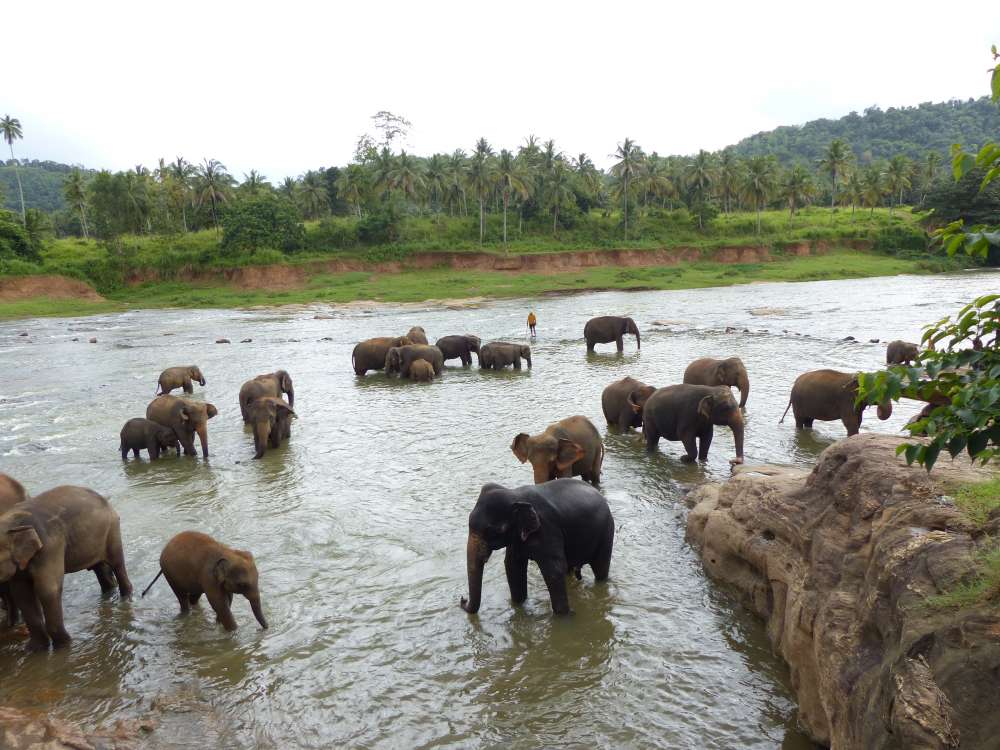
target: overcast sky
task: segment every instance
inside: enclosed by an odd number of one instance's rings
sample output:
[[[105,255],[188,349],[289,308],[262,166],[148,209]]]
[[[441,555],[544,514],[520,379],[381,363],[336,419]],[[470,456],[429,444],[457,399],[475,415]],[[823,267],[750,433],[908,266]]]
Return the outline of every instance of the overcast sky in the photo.
[[[624,136],[663,154],[719,149],[757,131],[860,110],[984,95],[988,89],[989,45],[1000,42],[1000,13],[995,2],[835,2],[550,2],[398,2],[392,1],[344,3],[180,1],[57,2],[32,0],[0,4],[0,113],[20,118],[25,138],[16,144],[17,155],[115,169],[155,165],[158,158],[220,159],[237,178],[254,167],[274,181],[313,168],[347,163],[359,134],[371,129],[370,115],[385,108],[413,121],[408,148],[419,155],[470,147],[483,135],[496,147],[515,147],[530,133],[554,140],[569,155],[585,151],[602,167]]]

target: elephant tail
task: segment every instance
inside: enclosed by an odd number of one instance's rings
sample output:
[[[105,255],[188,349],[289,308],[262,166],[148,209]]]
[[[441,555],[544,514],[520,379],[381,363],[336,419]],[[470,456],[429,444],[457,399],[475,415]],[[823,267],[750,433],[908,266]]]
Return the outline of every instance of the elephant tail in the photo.
[[[790,399],[784,413],[779,421],[779,425],[783,423],[788,411],[791,406],[791,399]]]
[[[162,567],[157,574],[151,582],[143,591],[140,598],[146,597],[145,596],[155,583],[160,577],[163,573]]]

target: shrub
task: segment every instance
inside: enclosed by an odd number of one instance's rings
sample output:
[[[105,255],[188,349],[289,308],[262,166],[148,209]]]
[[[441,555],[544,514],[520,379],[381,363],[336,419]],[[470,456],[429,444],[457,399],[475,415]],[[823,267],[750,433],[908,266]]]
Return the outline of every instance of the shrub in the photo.
[[[32,243],[27,233],[17,217],[12,212],[0,210],[0,257],[15,258],[30,261],[38,261],[40,257],[36,248]]]
[[[224,209],[222,215],[223,234],[221,247],[224,254],[253,253],[261,249],[279,250],[285,252],[294,252],[304,245],[305,231],[297,210],[291,202],[270,194],[264,194],[258,196],[237,201]]]

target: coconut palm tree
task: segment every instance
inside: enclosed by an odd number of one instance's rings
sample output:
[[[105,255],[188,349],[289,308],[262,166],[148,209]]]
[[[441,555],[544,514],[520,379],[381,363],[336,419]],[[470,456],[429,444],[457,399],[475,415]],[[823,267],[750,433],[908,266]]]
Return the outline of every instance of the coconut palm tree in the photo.
[[[479,202],[479,241],[481,246],[484,238],[484,202],[489,195],[494,181],[493,176],[492,149],[485,138],[480,138],[477,142],[467,170],[467,181],[470,187],[477,197]]]
[[[270,187],[266,177],[252,168],[249,173],[244,173],[244,179],[239,187],[240,191],[249,196],[255,196]]]
[[[722,202],[725,213],[729,214],[732,209],[731,201],[734,195],[738,194],[742,178],[742,163],[732,150],[728,148],[720,153],[717,163],[717,176],[716,187]]]
[[[885,191],[883,175],[882,170],[878,164],[871,164],[865,171],[861,179],[861,196],[864,205],[871,208],[871,215],[873,215],[875,207],[881,204]]]
[[[791,218],[799,208],[807,204],[816,191],[810,172],[802,164],[796,164],[786,172],[781,187],[781,194],[788,204]]]
[[[464,151],[457,149],[447,159],[447,179],[445,193],[450,213],[453,205],[461,209],[462,215],[468,215],[465,188],[467,181],[467,159]]]
[[[150,220],[150,200],[148,188],[148,173],[139,165],[135,169],[123,172],[124,184],[124,194],[126,205],[126,213],[132,218],[131,225],[136,233],[141,233],[145,224],[146,231],[151,231]]]
[[[183,229],[186,234],[188,230],[186,219],[186,208],[190,201],[191,182],[196,173],[196,169],[179,155],[168,167],[171,178],[171,194],[181,207]]]
[[[387,176],[389,191],[400,191],[406,199],[415,200],[418,194],[425,186],[423,175],[422,165],[413,157],[407,154],[404,149],[395,160]]]
[[[87,198],[86,189],[86,181],[79,169],[74,168],[67,176],[63,185],[63,192],[68,206],[80,214],[82,231],[85,239],[89,239],[88,227],[86,213]]]
[[[673,198],[677,196],[676,187],[670,177],[668,163],[654,152],[645,161],[641,168],[637,181],[648,201],[649,196],[661,199],[661,207],[666,198]]]
[[[0,121],[0,132],[10,149],[12,159],[17,183],[21,207],[22,224],[26,226],[26,218],[25,205],[22,187],[19,174],[18,164],[14,157],[13,142],[23,138],[23,133],[21,125],[18,119],[5,115]]]
[[[389,190],[390,176],[395,166],[395,159],[391,151],[387,146],[383,146],[374,156],[371,163],[372,183],[374,188],[378,193],[378,198],[385,198]]]
[[[437,153],[427,159],[424,169],[424,180],[428,193],[431,209],[439,212],[441,208],[441,198],[446,191],[447,179],[447,156]]]
[[[299,188],[299,194],[306,216],[314,219],[321,215],[328,204],[329,194],[318,172],[310,170],[303,176]]]
[[[886,188],[890,195],[890,216],[892,215],[898,194],[898,203],[902,204],[904,190],[911,187],[912,164],[905,155],[896,155],[890,159],[884,174]]]
[[[835,139],[829,145],[824,155],[818,162],[819,167],[830,175],[832,187],[831,194],[831,209],[836,205],[837,179],[848,167],[854,156],[849,146],[842,139]]]
[[[529,195],[529,176],[524,164],[507,149],[502,149],[496,165],[495,175],[498,182],[502,196],[503,210],[503,243],[506,251],[507,245],[507,219],[509,202],[512,194],[524,199]]]
[[[757,155],[750,158],[746,163],[742,188],[744,194],[753,205],[756,213],[756,232],[759,236],[761,229],[761,212],[773,193],[775,185],[776,169],[773,157]]]
[[[338,195],[343,196],[346,201],[354,207],[356,215],[360,218],[362,214],[361,205],[364,196],[367,189],[368,177],[366,170],[361,164],[351,163],[343,170],[336,181]]]
[[[556,159],[548,179],[547,194],[547,201],[553,213],[553,235],[557,234],[559,210],[561,205],[571,202],[575,196],[572,185],[572,178],[573,174],[562,159]]]
[[[857,205],[863,201],[864,188],[861,176],[857,168],[846,173],[846,178],[843,184],[843,189],[841,193],[841,199],[851,206],[852,210],[852,217],[854,217]]]
[[[296,179],[287,175],[278,188],[278,192],[293,203],[296,203],[298,192],[298,185]]]
[[[714,158],[711,153],[701,150],[687,165],[684,174],[684,180],[694,202],[705,203],[717,179],[717,171]],[[699,229],[703,229],[701,211],[698,215]]]
[[[921,205],[925,202],[928,188],[933,184],[936,179],[941,162],[941,156],[939,152],[933,151],[927,152],[920,176],[923,178],[923,189],[921,197]]]
[[[206,201],[210,203],[214,226],[218,232],[218,204],[228,202],[231,189],[234,181],[222,163],[214,159],[205,159],[202,164],[196,169],[198,206],[203,205]]]
[[[628,241],[628,216],[629,182],[637,177],[643,160],[643,154],[641,148],[630,139],[626,137],[623,142],[619,144],[613,157],[619,159],[611,168],[612,172],[622,183],[624,230],[625,240]]]

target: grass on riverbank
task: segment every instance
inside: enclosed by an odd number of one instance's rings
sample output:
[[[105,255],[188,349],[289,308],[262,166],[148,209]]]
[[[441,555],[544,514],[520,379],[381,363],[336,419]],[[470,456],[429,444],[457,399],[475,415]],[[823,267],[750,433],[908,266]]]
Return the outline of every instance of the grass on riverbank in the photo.
[[[0,303],[0,318],[49,315],[85,314],[132,308],[224,308],[290,304],[335,303],[368,300],[390,303],[408,303],[436,299],[533,297],[549,293],[604,289],[637,290],[689,289],[757,282],[803,281],[896,275],[902,273],[927,273],[942,269],[924,262],[853,251],[841,251],[818,256],[792,257],[765,263],[745,264],[726,264],[706,262],[640,268],[598,267],[544,274],[442,269],[381,274],[366,272],[316,275],[301,287],[284,290],[243,289],[224,285],[199,285],[177,282],[157,282],[119,289],[109,294],[107,303],[36,299],[23,302]]]

